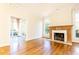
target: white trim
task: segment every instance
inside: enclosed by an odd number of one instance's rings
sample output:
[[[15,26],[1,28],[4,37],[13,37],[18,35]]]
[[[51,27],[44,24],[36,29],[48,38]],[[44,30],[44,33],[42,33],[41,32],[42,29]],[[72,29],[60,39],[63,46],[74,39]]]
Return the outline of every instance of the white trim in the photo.
[[[67,30],[52,30],[52,40],[51,41],[57,42],[65,44],[72,45],[71,43],[67,43]],[[54,40],[54,33],[64,33],[65,37],[64,35],[65,39],[64,42],[60,41]]]

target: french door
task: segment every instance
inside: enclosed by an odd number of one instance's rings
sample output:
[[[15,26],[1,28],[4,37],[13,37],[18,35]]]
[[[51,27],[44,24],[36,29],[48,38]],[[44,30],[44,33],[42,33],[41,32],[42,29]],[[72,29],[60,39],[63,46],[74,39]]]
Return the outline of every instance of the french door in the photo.
[[[44,37],[49,38],[49,32],[48,28],[50,24],[50,20],[48,19],[44,19]]]

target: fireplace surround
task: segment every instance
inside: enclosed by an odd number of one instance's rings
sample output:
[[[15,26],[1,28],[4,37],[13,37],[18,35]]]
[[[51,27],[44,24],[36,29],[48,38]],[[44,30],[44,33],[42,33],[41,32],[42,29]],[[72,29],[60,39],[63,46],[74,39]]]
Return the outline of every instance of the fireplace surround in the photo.
[[[57,43],[62,43],[66,44],[67,42],[67,30],[52,30],[52,41],[59,42]]]
[[[49,26],[49,32],[51,40],[52,41],[65,44],[72,45],[72,25],[65,25],[61,26]],[[64,33],[64,41],[55,40],[54,35],[54,33]]]

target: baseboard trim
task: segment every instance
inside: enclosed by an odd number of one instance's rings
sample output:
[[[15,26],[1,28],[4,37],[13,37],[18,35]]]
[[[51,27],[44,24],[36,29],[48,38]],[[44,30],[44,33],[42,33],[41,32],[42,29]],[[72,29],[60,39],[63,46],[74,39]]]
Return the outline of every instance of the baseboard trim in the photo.
[[[26,41],[29,41],[39,39],[44,37],[39,37],[41,38],[36,38],[30,39],[26,39]]]
[[[1,46],[0,47],[0,48],[5,47],[7,47],[11,45],[9,44],[5,44]]]

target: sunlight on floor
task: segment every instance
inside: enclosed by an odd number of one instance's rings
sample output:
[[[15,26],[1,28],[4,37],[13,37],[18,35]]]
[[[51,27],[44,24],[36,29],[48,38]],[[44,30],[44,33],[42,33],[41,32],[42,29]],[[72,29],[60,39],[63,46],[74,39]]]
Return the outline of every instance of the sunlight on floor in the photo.
[[[16,52],[21,49],[23,48],[25,40],[24,39],[24,38],[19,36],[19,38],[17,35],[16,37],[12,37],[11,40],[10,49],[10,53],[13,54],[17,54],[14,52]]]

